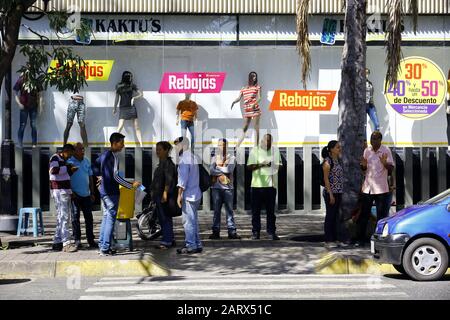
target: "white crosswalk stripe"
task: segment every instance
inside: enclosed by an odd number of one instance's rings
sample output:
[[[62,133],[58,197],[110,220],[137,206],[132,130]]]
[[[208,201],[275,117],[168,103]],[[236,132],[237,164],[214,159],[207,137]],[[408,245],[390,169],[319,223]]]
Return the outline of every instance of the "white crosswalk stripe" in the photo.
[[[399,299],[409,298],[407,294],[401,291],[395,286],[386,282],[380,276],[365,275],[247,275],[218,276],[202,277],[194,276],[146,277],[111,277],[103,278],[85,291],[85,295],[81,296],[80,300],[131,300],[154,299],[189,300],[196,299],[237,299],[241,300],[252,299],[266,300],[281,299]]]

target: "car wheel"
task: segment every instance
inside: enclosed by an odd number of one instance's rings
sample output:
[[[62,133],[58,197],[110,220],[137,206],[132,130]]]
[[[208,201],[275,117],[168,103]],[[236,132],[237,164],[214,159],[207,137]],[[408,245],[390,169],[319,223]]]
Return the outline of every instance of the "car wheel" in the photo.
[[[393,265],[394,269],[400,273],[402,274],[406,274],[404,267],[400,264],[401,265]]]
[[[406,249],[403,258],[402,264],[405,270],[406,274],[416,281],[432,281],[440,279],[446,273],[448,266],[448,253],[446,248],[442,243],[435,239],[431,238],[420,238],[411,243]]]

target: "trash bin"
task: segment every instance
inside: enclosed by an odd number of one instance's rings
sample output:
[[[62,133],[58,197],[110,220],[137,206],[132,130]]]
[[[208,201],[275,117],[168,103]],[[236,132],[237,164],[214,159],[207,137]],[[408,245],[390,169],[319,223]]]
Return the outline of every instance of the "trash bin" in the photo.
[[[125,249],[133,252],[132,233],[131,223],[130,219],[134,217],[135,203],[135,190],[119,186],[120,196],[119,200],[119,204],[117,214],[117,218],[114,229],[114,247],[117,249]]]

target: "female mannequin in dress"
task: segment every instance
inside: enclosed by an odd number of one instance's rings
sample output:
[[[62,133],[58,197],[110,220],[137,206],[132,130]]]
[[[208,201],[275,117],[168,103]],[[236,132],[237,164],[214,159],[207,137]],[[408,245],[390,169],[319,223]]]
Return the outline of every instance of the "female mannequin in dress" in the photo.
[[[245,121],[243,131],[243,133],[236,146],[237,149],[244,139],[252,119],[256,120],[255,121],[256,141],[255,145],[258,145],[259,137],[259,127],[261,112],[259,105],[261,98],[261,93],[260,95],[261,88],[258,84],[257,72],[251,71],[248,76],[248,85],[242,88],[240,92],[239,97],[232,103],[231,108],[243,98],[244,104],[244,114],[243,114]]]
[[[122,79],[120,83],[116,87],[116,93],[114,106],[113,113],[115,115],[117,111],[117,107],[119,106],[119,122],[117,131],[120,133],[123,129],[125,120],[134,120],[134,125],[137,138],[141,147],[142,147],[142,137],[141,132],[138,121],[138,117],[136,108],[134,104],[135,99],[141,98],[143,94],[133,82],[133,76],[131,72],[125,71],[122,75]]]

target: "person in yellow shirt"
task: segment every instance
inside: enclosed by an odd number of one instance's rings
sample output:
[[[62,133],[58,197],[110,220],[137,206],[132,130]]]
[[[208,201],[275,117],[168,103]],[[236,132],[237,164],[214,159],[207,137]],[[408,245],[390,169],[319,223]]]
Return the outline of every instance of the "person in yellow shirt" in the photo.
[[[191,150],[194,151],[195,145],[194,125],[194,121],[197,120],[197,114],[198,106],[196,102],[191,100],[191,96],[190,92],[185,94],[185,99],[179,102],[177,106],[177,116],[176,125],[178,126],[180,122],[180,115],[181,117],[181,136],[186,137],[187,130],[189,130],[191,137]]]

